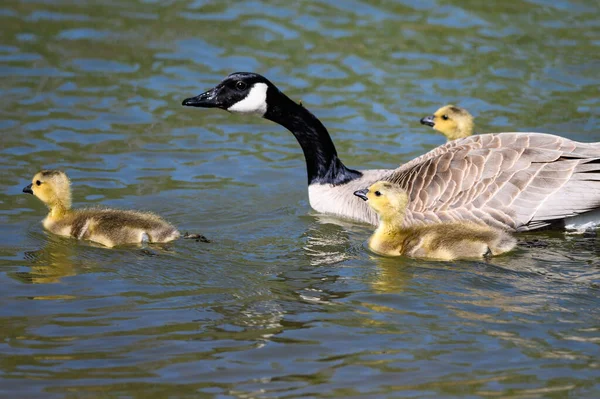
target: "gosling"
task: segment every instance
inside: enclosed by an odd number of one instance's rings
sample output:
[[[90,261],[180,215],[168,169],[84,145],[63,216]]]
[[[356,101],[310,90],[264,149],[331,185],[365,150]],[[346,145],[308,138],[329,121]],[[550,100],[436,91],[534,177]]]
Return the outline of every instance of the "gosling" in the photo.
[[[44,228],[57,235],[74,237],[78,239],[91,241],[110,247],[128,244],[163,243],[177,239],[180,235],[176,228],[172,225],[153,213],[128,210],[93,208],[75,210],[71,208],[71,194],[70,181],[64,172],[57,170],[42,170],[33,177],[32,183],[23,188],[23,192],[32,194],[41,200],[49,209],[49,215],[42,221]]]
[[[424,117],[420,121],[421,124],[429,126],[438,131],[447,137],[448,141],[454,140],[471,136],[473,134],[474,124],[474,118],[467,110],[457,106],[451,105],[447,105],[440,108],[432,115]]]
[[[448,261],[458,259],[481,258],[508,252],[516,246],[516,240],[505,231],[480,224],[469,222],[455,222],[441,223],[419,226],[403,227],[404,217],[409,200],[408,193],[398,185],[388,182],[380,181],[367,188],[353,193],[368,203],[372,209],[377,212],[380,222],[378,227],[370,238],[369,246],[372,251],[381,255],[394,256],[404,255],[417,258],[424,258]]]

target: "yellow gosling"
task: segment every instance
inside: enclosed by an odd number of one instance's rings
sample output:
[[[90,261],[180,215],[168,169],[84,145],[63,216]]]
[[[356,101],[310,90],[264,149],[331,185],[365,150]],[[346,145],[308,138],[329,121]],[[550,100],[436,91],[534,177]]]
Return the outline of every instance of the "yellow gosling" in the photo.
[[[70,181],[64,172],[57,170],[42,170],[33,177],[31,184],[23,188],[23,192],[35,195],[49,208],[49,214],[43,221],[43,227],[54,234],[92,241],[110,247],[127,244],[154,243],[162,243],[171,241],[178,238],[180,234],[174,226],[153,213],[128,210],[93,208],[75,210],[71,208],[71,194]]]
[[[413,257],[435,259],[448,261],[457,259],[480,258],[503,253],[512,250],[516,244],[516,240],[507,232],[481,224],[470,222],[451,222],[407,227],[403,226],[405,212],[409,201],[408,193],[398,185],[380,180],[367,189],[359,190],[353,193],[368,203],[378,215],[380,223],[368,242],[371,250],[381,255],[394,256],[404,255]]]
[[[432,115],[424,117],[420,120],[421,124],[427,125],[440,132],[450,141],[471,136],[473,134],[474,124],[474,118],[468,111],[460,107],[452,105],[447,105],[440,108]]]

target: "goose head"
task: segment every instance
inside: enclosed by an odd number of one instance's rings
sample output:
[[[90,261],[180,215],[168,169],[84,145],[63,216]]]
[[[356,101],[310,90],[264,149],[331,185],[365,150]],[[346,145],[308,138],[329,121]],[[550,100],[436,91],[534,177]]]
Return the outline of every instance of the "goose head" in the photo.
[[[23,188],[22,192],[34,195],[50,208],[60,205],[64,208],[69,209],[71,205],[71,196],[70,181],[65,173],[59,170],[42,170],[33,176],[32,183]]]
[[[280,91],[268,80],[259,74],[247,72],[237,72],[229,75],[213,88],[195,97],[188,98],[183,101],[181,105],[206,108],[219,108],[233,113],[252,114],[256,114],[264,117],[269,109],[268,99]]]
[[[474,121],[472,115],[466,110],[460,107],[452,105],[447,105],[440,108],[432,115],[427,116],[421,119],[420,123],[431,127],[440,132],[448,138],[448,140],[453,140],[470,136],[473,134]]]
[[[397,217],[405,211],[409,200],[407,192],[398,185],[384,181],[379,181],[370,186],[369,188],[360,190],[354,192],[354,195],[366,201],[371,208],[378,213],[380,217],[384,219]]]

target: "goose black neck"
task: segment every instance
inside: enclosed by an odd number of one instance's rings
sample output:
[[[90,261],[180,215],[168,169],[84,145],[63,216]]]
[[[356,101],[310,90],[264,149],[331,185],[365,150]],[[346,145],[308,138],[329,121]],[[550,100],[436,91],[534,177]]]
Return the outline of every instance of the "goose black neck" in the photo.
[[[301,105],[297,104],[277,89],[270,87],[268,93],[269,105],[264,117],[283,126],[293,133],[303,150],[307,166],[308,184],[330,184],[337,185],[346,183],[362,176],[360,172],[347,168],[338,157],[334,144],[327,130],[318,118]]]

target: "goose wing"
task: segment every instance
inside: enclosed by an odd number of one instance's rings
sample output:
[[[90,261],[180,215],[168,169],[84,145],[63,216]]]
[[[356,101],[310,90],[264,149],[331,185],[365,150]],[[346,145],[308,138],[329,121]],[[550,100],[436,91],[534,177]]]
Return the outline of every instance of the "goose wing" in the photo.
[[[501,227],[523,231],[544,227],[555,221],[580,214],[600,207],[600,143],[581,143],[557,136],[539,133],[500,133],[479,135],[447,143],[405,164],[387,176],[387,180],[398,183],[408,191],[411,199],[406,217],[410,222],[422,222],[452,220],[478,220]]]

